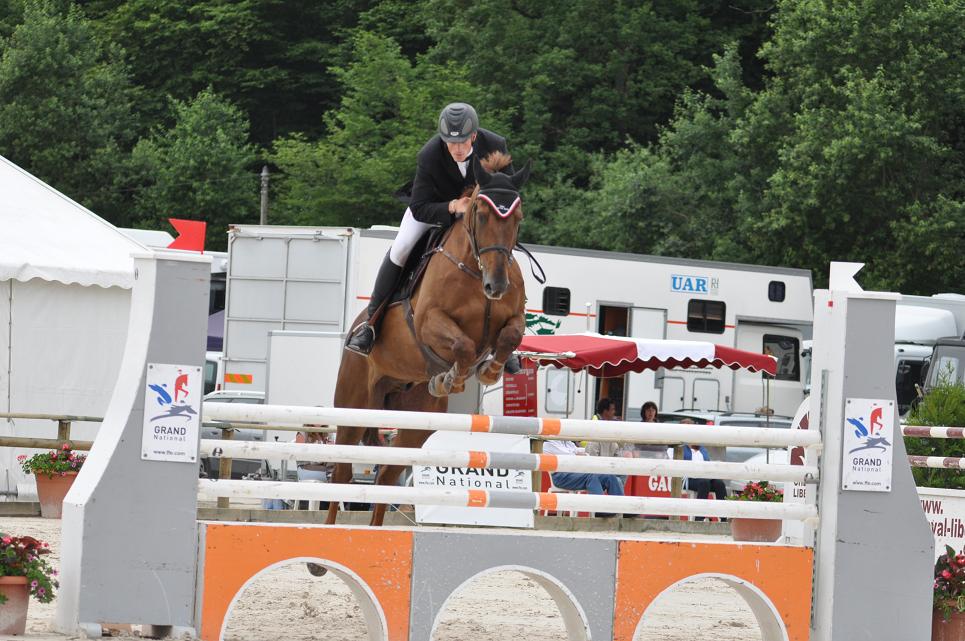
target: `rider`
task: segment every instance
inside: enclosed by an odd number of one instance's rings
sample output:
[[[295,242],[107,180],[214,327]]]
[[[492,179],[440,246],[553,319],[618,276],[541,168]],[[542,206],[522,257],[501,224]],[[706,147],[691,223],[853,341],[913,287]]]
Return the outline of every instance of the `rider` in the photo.
[[[471,155],[475,153],[481,161],[494,151],[508,153],[505,138],[480,127],[475,109],[468,104],[456,102],[446,106],[439,115],[438,132],[423,147],[418,154],[416,174],[412,184],[410,204],[405,213],[396,237],[379,270],[369,304],[367,319],[355,327],[345,349],[367,356],[373,348],[378,323],[370,321],[382,304],[394,291],[410,253],[422,236],[433,226],[448,228],[454,221],[456,215],[468,213],[471,199],[461,194],[476,183]],[[500,171],[513,174],[512,165]]]

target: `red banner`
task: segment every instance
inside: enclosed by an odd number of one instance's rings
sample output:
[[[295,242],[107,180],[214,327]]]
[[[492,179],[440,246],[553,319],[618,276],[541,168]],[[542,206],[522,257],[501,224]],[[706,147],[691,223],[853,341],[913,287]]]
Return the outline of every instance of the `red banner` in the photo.
[[[521,359],[522,370],[516,374],[504,374],[503,381],[503,416],[526,416],[533,417],[537,416],[537,386],[536,365],[528,359]]]

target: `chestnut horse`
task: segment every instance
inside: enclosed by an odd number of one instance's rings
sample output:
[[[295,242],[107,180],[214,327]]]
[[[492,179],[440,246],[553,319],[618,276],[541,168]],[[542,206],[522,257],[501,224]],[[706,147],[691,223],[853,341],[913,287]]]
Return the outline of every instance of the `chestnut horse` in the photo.
[[[503,367],[521,341],[525,327],[524,311],[525,295],[521,270],[512,255],[523,216],[518,191],[528,178],[529,166],[510,176],[497,172],[511,163],[509,157],[497,152],[482,162],[473,159],[478,184],[472,192],[469,212],[454,222],[442,245],[432,254],[421,281],[410,296],[411,310],[406,302],[387,307],[377,342],[368,358],[344,349],[334,397],[335,407],[446,412],[449,394],[462,392],[466,381],[473,373],[484,386],[496,383],[503,374]],[[432,432],[426,430],[400,430],[393,446],[420,448]],[[338,426],[335,443],[355,445],[373,428]],[[376,484],[394,485],[403,471],[402,466],[379,466]],[[352,464],[336,464],[333,483],[351,482]],[[382,525],[385,504],[375,505],[370,525]],[[330,525],[336,520],[339,503],[332,501],[326,520]],[[364,310],[354,323],[363,319]]]

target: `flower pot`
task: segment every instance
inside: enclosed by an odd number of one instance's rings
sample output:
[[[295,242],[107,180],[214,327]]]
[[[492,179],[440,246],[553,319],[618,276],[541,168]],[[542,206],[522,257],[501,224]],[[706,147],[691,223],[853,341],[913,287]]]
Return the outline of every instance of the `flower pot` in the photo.
[[[931,637],[932,641],[960,641],[965,640],[965,613],[957,611],[957,602],[951,602],[952,610],[948,620],[944,619],[942,612],[938,609],[933,610],[932,627],[932,633]]]
[[[41,473],[36,475],[37,492],[41,507],[41,516],[45,518],[61,518],[63,499],[77,476],[77,472],[69,472],[64,476],[50,476]]]
[[[25,632],[29,599],[29,592],[27,586],[27,578],[23,576],[5,576],[0,578],[0,592],[8,598],[0,607],[0,635],[21,635]]]
[[[778,519],[733,518],[730,520],[732,537],[734,541],[751,542],[773,542],[779,539],[782,534],[782,521]]]

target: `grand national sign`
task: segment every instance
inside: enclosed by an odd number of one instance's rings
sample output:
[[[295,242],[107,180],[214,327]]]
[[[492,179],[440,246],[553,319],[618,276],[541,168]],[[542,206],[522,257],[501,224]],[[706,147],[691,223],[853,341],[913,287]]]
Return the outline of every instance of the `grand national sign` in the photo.
[[[441,466],[413,466],[413,486],[436,489],[523,491],[532,492],[532,473],[524,470],[487,469]],[[464,525],[480,525],[533,528],[534,524],[533,510],[506,508],[480,508],[416,505],[416,522],[421,523],[438,523]],[[530,453],[530,439],[525,436],[502,434],[435,432],[423,447],[427,449],[454,451],[480,451]]]

